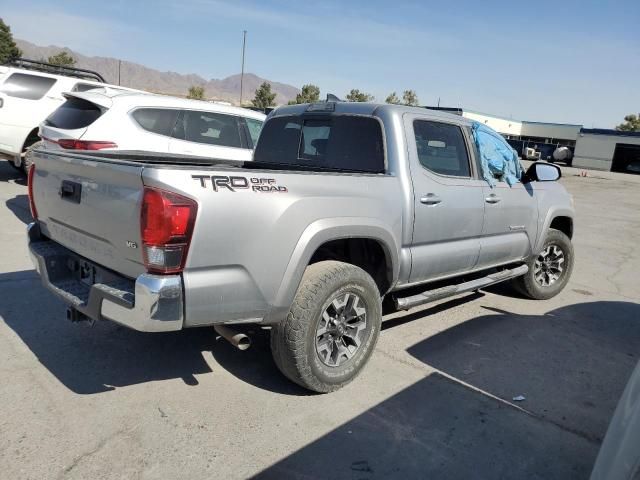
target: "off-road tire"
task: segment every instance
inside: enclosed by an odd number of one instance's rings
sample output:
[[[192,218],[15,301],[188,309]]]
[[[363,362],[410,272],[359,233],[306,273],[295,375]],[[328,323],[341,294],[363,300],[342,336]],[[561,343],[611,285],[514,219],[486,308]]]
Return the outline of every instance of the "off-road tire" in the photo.
[[[273,358],[280,371],[289,379],[303,387],[315,392],[324,393],[339,389],[353,380],[361,371],[374,350],[379,335],[381,323],[381,299],[379,290],[371,276],[359,267],[346,263],[335,261],[322,261],[307,267],[286,319],[272,328],[270,341]],[[353,356],[339,366],[328,366],[321,360],[316,348],[317,329],[323,314],[331,301],[343,293],[356,293],[365,306],[368,332]]]
[[[532,256],[527,263],[529,269],[526,274],[513,280],[513,285],[516,290],[528,298],[539,300],[545,300],[553,297],[560,293],[569,281],[573,269],[574,261],[574,251],[571,241],[567,235],[560,231],[555,229],[549,229],[548,233],[542,248],[543,252],[549,245],[555,245],[561,249],[564,255],[564,264],[563,271],[559,279],[549,286],[543,286],[538,283],[535,278],[535,263],[539,254]]]

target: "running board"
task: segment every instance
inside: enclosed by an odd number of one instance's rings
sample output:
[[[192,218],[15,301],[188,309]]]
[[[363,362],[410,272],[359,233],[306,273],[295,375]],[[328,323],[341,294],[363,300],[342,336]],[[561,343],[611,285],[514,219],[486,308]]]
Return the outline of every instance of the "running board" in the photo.
[[[408,310],[414,307],[437,300],[464,293],[473,291],[523,275],[528,272],[528,266],[525,264],[515,268],[496,272],[481,278],[458,284],[425,291],[419,294],[402,298],[395,298],[395,302],[397,310]]]

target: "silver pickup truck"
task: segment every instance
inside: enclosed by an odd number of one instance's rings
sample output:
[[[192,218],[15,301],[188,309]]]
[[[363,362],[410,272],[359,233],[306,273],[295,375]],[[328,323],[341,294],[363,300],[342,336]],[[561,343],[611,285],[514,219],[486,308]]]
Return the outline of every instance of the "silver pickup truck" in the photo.
[[[261,134],[252,163],[133,152],[90,152],[36,151],[29,177],[29,197],[35,222],[28,226],[30,253],[46,287],[67,302],[69,319],[109,320],[140,331],[157,332],[210,325],[237,346],[247,346],[247,339],[230,325],[252,323],[271,327],[271,347],[276,364],[287,377],[312,391],[327,392],[340,388],[357,376],[372,353],[380,331],[382,307],[404,309],[508,280],[530,298],[547,299],[561,291],[570,277],[574,259],[571,241],[574,215],[572,198],[557,181],[561,170],[547,163],[535,163],[511,186],[499,176],[487,183],[481,143],[475,140],[472,122],[464,118],[424,109],[387,105],[330,102],[278,108],[270,115]]]

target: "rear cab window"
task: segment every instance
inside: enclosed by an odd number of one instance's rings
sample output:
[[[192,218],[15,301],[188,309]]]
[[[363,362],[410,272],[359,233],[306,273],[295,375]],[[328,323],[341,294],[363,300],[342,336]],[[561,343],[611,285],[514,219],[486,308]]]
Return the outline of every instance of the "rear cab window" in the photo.
[[[57,80],[54,78],[22,73],[12,73],[0,87],[0,92],[13,97],[31,100],[40,100],[51,88],[55,84]]]
[[[385,152],[381,124],[375,117],[356,115],[322,115],[320,116],[291,116],[273,117],[265,123],[254,154],[254,162],[303,168],[370,173],[385,173]]]
[[[96,104],[80,98],[70,97],[44,121],[45,125],[56,128],[72,130],[87,127],[93,123],[103,114],[103,110]]]
[[[420,120],[414,120],[413,126],[419,163],[429,171],[441,175],[470,178],[471,174],[469,158],[462,130],[459,126],[434,121]]]

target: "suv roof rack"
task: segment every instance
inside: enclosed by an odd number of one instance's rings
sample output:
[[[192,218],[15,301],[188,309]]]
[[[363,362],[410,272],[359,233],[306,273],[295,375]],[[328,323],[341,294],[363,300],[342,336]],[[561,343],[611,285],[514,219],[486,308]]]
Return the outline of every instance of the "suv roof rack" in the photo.
[[[102,83],[106,83],[106,80],[98,73],[91,70],[65,66],[59,66],[44,62],[22,58],[18,58],[5,64],[6,65],[32,70],[61,75],[75,77],[83,79],[96,81]]]

